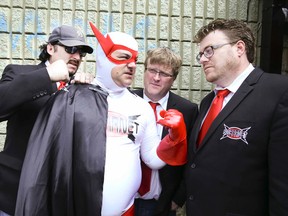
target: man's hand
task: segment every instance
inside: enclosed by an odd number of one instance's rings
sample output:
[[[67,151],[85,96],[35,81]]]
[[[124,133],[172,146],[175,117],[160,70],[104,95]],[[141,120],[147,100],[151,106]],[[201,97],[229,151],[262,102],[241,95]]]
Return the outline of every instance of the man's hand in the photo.
[[[72,84],[75,83],[88,83],[88,84],[92,82],[94,78],[94,75],[90,73],[78,72],[74,75],[74,77],[71,81],[70,83]]]
[[[64,60],[61,59],[54,62],[47,66],[47,68],[48,74],[51,80],[51,81],[55,82],[60,81],[68,82],[70,79],[67,65],[64,61]]]

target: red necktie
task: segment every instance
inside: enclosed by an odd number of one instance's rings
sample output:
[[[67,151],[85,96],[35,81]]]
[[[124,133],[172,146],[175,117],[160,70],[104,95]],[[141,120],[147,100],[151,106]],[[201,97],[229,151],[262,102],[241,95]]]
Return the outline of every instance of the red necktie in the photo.
[[[142,196],[149,192],[150,191],[151,177],[152,171],[141,159],[141,162],[142,178],[140,188],[138,189],[138,193]],[[149,103],[151,106],[154,112],[155,118],[157,121],[157,114],[156,107],[160,104],[158,103],[154,103],[150,101]]]
[[[231,92],[227,89],[223,89],[225,90],[218,90],[216,97],[213,101],[209,111],[202,125],[201,129],[199,133],[197,144],[197,147],[199,147],[209,128],[211,124],[222,109],[224,98]]]
[[[66,86],[66,82],[62,81],[58,82],[61,84],[58,86],[58,90],[60,90],[64,87]]]

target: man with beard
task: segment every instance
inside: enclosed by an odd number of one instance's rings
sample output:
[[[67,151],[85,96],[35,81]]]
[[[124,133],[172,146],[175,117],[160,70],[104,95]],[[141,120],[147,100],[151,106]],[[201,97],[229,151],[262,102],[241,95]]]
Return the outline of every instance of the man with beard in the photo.
[[[160,114],[162,118],[158,120],[159,124],[169,128],[169,133],[161,140],[157,133],[155,117],[153,111],[148,103],[127,88],[132,84],[135,75],[138,52],[138,43],[133,37],[122,32],[110,32],[105,36],[91,23],[92,29],[100,45],[97,48],[96,59],[97,73],[92,85],[69,85],[66,91],[59,91],[49,101],[39,114],[31,135],[21,175],[16,208],[16,215],[28,215],[91,216],[134,215],[133,203],[141,181],[141,175],[140,154],[143,161],[152,169],[159,169],[167,163],[171,165],[181,165],[185,163],[187,151],[186,130],[183,115],[177,110],[163,110]],[[37,145],[41,141],[41,146]]]
[[[287,155],[288,149],[288,77],[286,76],[266,73],[253,65],[256,48],[256,41],[252,30],[246,22],[236,19],[228,19],[218,18],[201,27],[194,37],[194,42],[199,45],[199,52],[196,57],[197,62],[201,65],[207,81],[215,85],[215,89],[205,96],[200,104],[199,114],[193,126],[189,142],[188,157],[185,174],[186,192],[186,216],[193,216],[271,216],[288,216],[288,159]]]
[[[68,83],[72,76],[75,76],[73,82],[91,82],[91,75],[87,73],[76,73],[83,57],[88,53],[92,54],[93,50],[85,41],[84,36],[81,31],[73,27],[64,25],[54,29],[48,40],[48,42],[40,47],[41,52],[39,56],[41,63],[37,65],[19,65],[9,64],[4,70],[0,83],[0,121],[7,121],[7,133],[3,151],[0,154],[0,215],[14,215],[18,187],[21,169],[24,158],[29,137],[39,111],[54,92],[63,87],[62,82]]]

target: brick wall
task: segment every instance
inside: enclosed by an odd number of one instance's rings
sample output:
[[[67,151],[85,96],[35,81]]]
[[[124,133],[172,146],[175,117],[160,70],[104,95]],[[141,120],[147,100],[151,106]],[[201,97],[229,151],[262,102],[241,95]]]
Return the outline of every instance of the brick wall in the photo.
[[[237,18],[247,21],[252,28],[258,38],[261,32],[259,25],[261,18],[261,7],[260,0],[246,0],[242,1],[234,0],[209,0],[205,1],[193,0],[124,0],[99,1],[95,0],[68,0],[62,1],[50,0],[12,0],[2,0],[0,4],[0,76],[5,66],[10,63],[25,64],[37,64],[39,52],[38,46],[46,41],[53,28],[62,24],[72,25],[81,28],[86,35],[88,43],[96,48],[97,42],[89,26],[88,21],[92,21],[103,33],[110,31],[123,31],[134,36],[139,43],[139,56],[137,73],[133,87],[137,88],[143,86],[143,63],[146,51],[151,48],[159,46],[167,46],[182,56],[183,62],[181,71],[173,87],[174,92],[197,103],[212,89],[212,85],[207,83],[202,73],[200,65],[194,60],[198,50],[196,45],[191,42],[193,36],[202,25],[217,17],[228,18]],[[79,70],[89,73],[95,73],[95,54],[87,55]],[[3,145],[5,132],[5,124],[0,123],[0,149]],[[257,66],[259,57],[257,54],[255,63]]]

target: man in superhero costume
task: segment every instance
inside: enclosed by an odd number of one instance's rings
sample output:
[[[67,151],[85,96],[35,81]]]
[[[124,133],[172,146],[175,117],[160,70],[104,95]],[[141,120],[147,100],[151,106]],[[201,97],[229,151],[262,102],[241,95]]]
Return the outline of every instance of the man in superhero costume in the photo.
[[[183,165],[186,161],[187,148],[185,124],[181,113],[176,110],[163,110],[161,114],[162,118],[157,122],[169,128],[169,134],[161,140],[157,134],[156,124],[153,111],[148,103],[127,89],[132,84],[135,73],[138,50],[137,41],[129,35],[121,32],[111,32],[104,37],[94,25],[90,23],[92,29],[99,43],[96,56],[97,74],[93,84],[79,85],[72,85],[55,94],[40,113],[30,138],[21,176],[16,209],[16,216],[29,215],[47,215],[72,216],[76,215],[95,216],[101,215],[108,216],[133,215],[133,204],[135,195],[140,185],[141,177],[140,154],[143,161],[152,169],[159,169],[166,164],[173,165]]]

